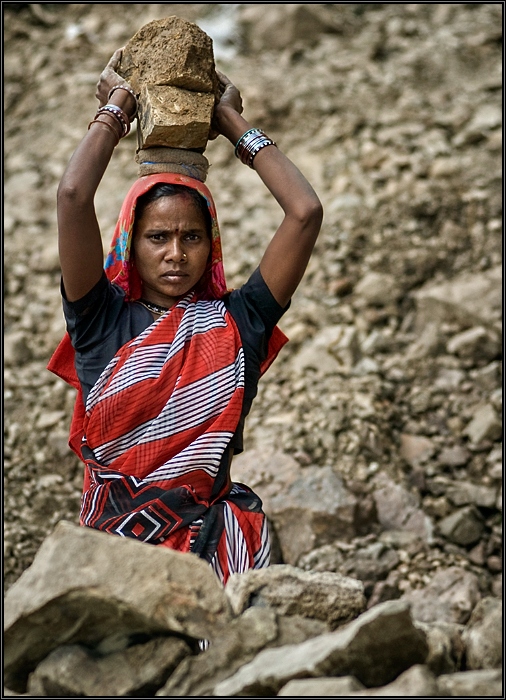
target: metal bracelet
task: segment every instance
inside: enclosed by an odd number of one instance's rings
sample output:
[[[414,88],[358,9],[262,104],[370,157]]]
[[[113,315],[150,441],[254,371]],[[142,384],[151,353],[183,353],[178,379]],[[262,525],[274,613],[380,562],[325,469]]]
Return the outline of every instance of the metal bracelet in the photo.
[[[136,94],[130,86],[126,85],[119,85],[119,84],[112,87],[108,94],[107,100],[109,101],[112,95],[116,90],[121,89],[126,91],[131,94],[135,101],[135,110],[133,115],[131,115],[130,120],[131,122],[135,118],[138,112],[138,103],[139,95]]]

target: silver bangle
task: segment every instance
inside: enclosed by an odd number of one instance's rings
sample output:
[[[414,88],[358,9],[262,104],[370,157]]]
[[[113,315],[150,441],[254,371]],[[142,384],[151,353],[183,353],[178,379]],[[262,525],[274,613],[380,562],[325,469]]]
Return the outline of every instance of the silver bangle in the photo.
[[[133,90],[130,86],[124,85],[117,85],[112,87],[108,94],[107,100],[109,101],[112,95],[116,90],[121,89],[126,91],[131,94],[135,101],[135,109],[134,114],[129,118],[131,122],[136,116],[138,112],[138,96]]]

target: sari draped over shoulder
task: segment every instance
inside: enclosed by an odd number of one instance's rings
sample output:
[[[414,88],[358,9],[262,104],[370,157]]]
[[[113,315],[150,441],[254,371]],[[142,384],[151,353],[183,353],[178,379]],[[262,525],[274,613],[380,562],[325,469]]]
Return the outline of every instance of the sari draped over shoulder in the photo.
[[[240,334],[231,315],[221,299],[226,292],[221,255],[221,243],[213,200],[205,185],[188,177],[166,173],[139,178],[125,199],[105,267],[108,278],[124,289],[127,303],[140,297],[141,287],[130,253],[136,199],[159,181],[186,185],[198,190],[207,201],[213,224],[211,257],[200,288],[192,291],[142,332],[119,349],[91,389],[85,405],[73,362],[74,352],[67,332],[47,367],[77,388],[78,394],[71,427],[69,444],[86,464],[80,522],[84,526],[182,551],[192,551],[208,561],[224,584],[231,574],[269,565],[270,548],[267,526],[260,499],[247,486],[231,483],[227,450],[241,417],[244,391],[244,356]],[[262,373],[269,366],[287,339],[277,327],[272,335]]]

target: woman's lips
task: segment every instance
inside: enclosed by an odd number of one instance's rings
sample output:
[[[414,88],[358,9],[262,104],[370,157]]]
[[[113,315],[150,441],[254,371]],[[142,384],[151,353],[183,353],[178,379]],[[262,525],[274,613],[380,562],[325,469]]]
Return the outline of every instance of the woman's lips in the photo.
[[[180,271],[168,271],[162,275],[163,278],[171,280],[177,280],[183,278],[187,276],[187,274]]]

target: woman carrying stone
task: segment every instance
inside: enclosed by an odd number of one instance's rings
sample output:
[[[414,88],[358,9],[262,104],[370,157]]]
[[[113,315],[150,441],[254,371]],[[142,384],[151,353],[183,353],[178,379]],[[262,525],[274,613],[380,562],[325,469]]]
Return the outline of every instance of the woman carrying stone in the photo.
[[[198,555],[208,561],[224,584],[232,573],[268,566],[270,549],[266,521],[259,498],[246,486],[230,482],[230,465],[233,454],[242,450],[243,424],[257,390],[257,382],[286,340],[277,325],[302,277],[320,229],[323,210],[315,193],[300,172],[264,133],[256,130],[241,116],[242,102],[238,89],[223,75],[219,74],[221,98],[215,108],[212,129],[236,146],[236,156],[255,170],[284,212],[284,217],[251,277],[239,290],[226,291],[218,225],[212,196],[201,180],[178,171],[143,175],[133,184],[123,204],[104,271],[101,236],[94,208],[94,196],[117,143],[128,131],[137,109],[136,97],[128,83],[116,73],[122,54],[117,50],[100,77],[96,94],[101,107],[67,166],[59,187],[57,205],[63,303],[68,331],[48,367],[78,389],[69,443],[86,465],[81,513],[81,525]]]

